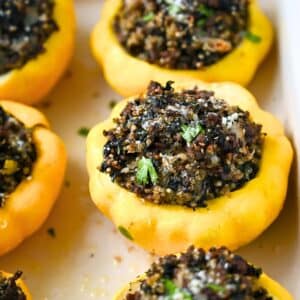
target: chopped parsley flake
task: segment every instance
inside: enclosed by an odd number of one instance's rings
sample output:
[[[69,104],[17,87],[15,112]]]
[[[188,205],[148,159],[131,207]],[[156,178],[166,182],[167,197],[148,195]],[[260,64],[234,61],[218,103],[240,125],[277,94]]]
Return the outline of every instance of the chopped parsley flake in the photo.
[[[170,0],[165,0],[165,1],[168,5],[168,13],[172,16],[177,16],[180,11],[181,11],[181,7],[178,3],[174,3],[174,1]]]
[[[153,20],[155,16],[153,12],[151,12],[147,14],[142,18],[143,21],[148,22]]]
[[[191,143],[199,134],[204,132],[204,131],[203,127],[199,124],[195,124],[197,125],[183,125],[181,126],[182,132],[181,134],[184,139],[185,139],[187,143]]]
[[[87,136],[89,133],[90,129],[86,127],[83,127],[79,128],[77,133],[81,136],[83,137],[87,137]]]
[[[116,100],[111,100],[109,103],[109,108],[112,109],[116,106],[117,102]]]
[[[118,226],[118,229],[121,234],[128,239],[133,241],[134,240],[132,236],[128,230],[126,228],[122,226]]]
[[[214,12],[214,11],[203,4],[200,4],[198,9],[199,13],[200,13],[204,16],[208,18],[212,16],[213,16]]]
[[[157,173],[154,166],[153,165],[152,160],[144,157],[141,157],[143,158],[139,160],[138,165],[138,170],[136,176],[137,182],[140,184],[145,185],[149,183],[149,176],[151,181],[154,185],[157,183],[158,177]]]
[[[211,283],[209,283],[208,285],[207,283],[207,288],[211,289],[212,290],[217,293],[221,292],[221,293],[226,291],[227,290],[223,287],[219,285]]]
[[[260,43],[262,39],[261,37],[251,32],[247,31],[246,33],[245,31],[245,38],[254,43]]]
[[[182,289],[177,287],[173,281],[169,279],[164,279],[163,281],[164,287],[168,297],[167,298],[168,300],[179,299],[188,300],[192,300],[192,296],[186,291]]]

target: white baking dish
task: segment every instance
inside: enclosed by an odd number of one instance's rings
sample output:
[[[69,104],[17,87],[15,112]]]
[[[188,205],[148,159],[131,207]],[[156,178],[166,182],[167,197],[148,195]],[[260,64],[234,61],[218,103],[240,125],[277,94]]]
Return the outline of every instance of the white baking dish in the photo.
[[[41,230],[12,253],[0,258],[1,269],[12,271],[19,269],[24,270],[25,278],[33,293],[34,299],[69,300],[111,299],[113,294],[125,283],[147,268],[153,258],[149,255],[126,240],[114,230],[112,224],[101,215],[89,199],[88,182],[85,165],[85,140],[76,133],[81,126],[91,126],[108,116],[110,100],[121,98],[114,94],[104,81],[97,65],[90,55],[89,44],[89,34],[98,17],[102,1],[96,0],[77,0],[78,29],[77,48],[70,71],[49,97],[50,106],[42,108],[51,121],[55,130],[64,138],[69,152],[69,165],[66,177],[67,183],[50,217]],[[298,18],[300,4],[294,0],[278,1],[265,0],[261,2],[274,22],[279,34],[280,47],[275,46],[270,56],[260,69],[250,88],[260,101],[263,107],[273,112],[284,122],[295,145],[300,141],[299,119],[300,113],[300,90],[297,83],[300,73]],[[284,210],[278,219],[258,240],[239,251],[252,262],[262,267],[273,277],[278,280],[292,292],[296,299],[300,299],[300,273],[299,226],[298,222],[299,214],[298,200],[299,192],[297,185],[299,180],[295,164],[291,179],[290,191]],[[53,227],[57,233],[55,239],[47,234],[47,229]]]

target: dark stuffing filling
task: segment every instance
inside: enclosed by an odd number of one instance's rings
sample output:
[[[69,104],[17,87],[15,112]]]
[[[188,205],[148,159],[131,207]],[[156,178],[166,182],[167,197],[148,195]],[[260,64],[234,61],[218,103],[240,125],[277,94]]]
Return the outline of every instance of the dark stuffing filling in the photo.
[[[0,271],[0,300],[26,300],[26,296],[25,295],[21,289],[17,284],[16,281],[22,276],[22,272],[18,271],[13,276],[9,278],[5,278]]]
[[[251,120],[249,113],[235,106],[230,106],[223,100],[216,98],[213,92],[200,90],[196,87],[179,93],[174,91],[171,81],[167,83],[165,87],[156,82],[151,82],[145,97],[141,97],[129,102],[118,118],[114,120],[115,127],[103,133],[107,139],[104,148],[104,157],[100,170],[109,174],[112,180],[126,189],[135,193],[145,199],[158,204],[177,204],[195,208],[206,205],[206,200],[212,199],[240,188],[247,182],[255,177],[259,169],[264,136],[261,131],[262,127]]]
[[[121,9],[116,16],[114,23],[114,27],[118,40],[127,51],[133,56],[159,66],[172,69],[200,69],[215,63],[229,53],[240,44],[245,34],[248,24],[248,0],[137,0],[127,1],[123,0]]]
[[[4,111],[0,105],[0,207],[3,206],[8,195],[15,190],[19,183],[30,176],[34,163],[37,157],[36,149],[34,144],[31,130],[26,128],[24,124],[8,113]]]
[[[0,0],[0,74],[3,74],[12,70],[20,68],[26,64],[30,60],[34,58],[45,51],[44,44],[51,34],[58,30],[58,26],[53,18],[54,0]]]
[[[127,300],[197,300],[252,300],[256,299],[263,300],[272,300],[273,298],[269,296],[267,290],[259,286],[258,281],[262,273],[262,271],[249,264],[241,257],[232,253],[226,248],[215,249],[213,248],[207,252],[201,249],[197,249],[190,247],[187,252],[182,254],[178,257],[174,255],[170,255],[159,259],[158,263],[154,263],[146,273],[146,277],[138,282],[138,286],[128,293],[125,298]]]

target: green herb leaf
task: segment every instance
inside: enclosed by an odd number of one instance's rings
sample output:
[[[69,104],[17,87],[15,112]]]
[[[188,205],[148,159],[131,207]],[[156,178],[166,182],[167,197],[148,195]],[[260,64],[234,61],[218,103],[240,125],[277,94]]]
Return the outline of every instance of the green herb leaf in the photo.
[[[79,135],[83,137],[87,137],[87,136],[89,133],[90,129],[86,127],[82,127],[80,128],[79,128],[77,132],[78,134]]]
[[[203,26],[206,22],[206,20],[205,19],[201,19],[197,21],[197,26],[199,27],[203,27]]]
[[[247,31],[244,36],[245,36],[245,38],[254,43],[260,43],[262,39],[261,37],[251,32]]]
[[[168,279],[164,279],[163,282],[166,294],[168,300],[172,300],[175,298],[175,294],[176,296],[180,295],[181,296],[180,298],[184,300],[192,300],[192,296],[186,291],[176,286],[174,282],[172,280]],[[176,298],[178,298],[177,296]]]
[[[122,226],[118,226],[118,229],[121,234],[128,239],[133,241],[134,240],[132,236],[128,230],[126,228]]]
[[[113,99],[111,100],[110,100],[109,104],[109,108],[112,109],[116,106],[117,102],[117,101]]]
[[[149,13],[144,16],[143,16],[142,20],[146,22],[152,21],[155,17],[155,14],[153,12],[149,12]]]
[[[203,4],[200,4],[198,8],[198,11],[204,16],[208,18],[209,17],[213,16],[214,12],[214,10],[210,8],[209,8]]]
[[[138,170],[136,176],[136,178],[138,183],[144,185],[149,183],[149,176],[152,183],[152,184],[156,184],[158,179],[158,176],[154,166],[151,159],[150,159],[143,157],[139,160],[138,165]]]
[[[164,279],[163,282],[164,287],[167,294],[167,295],[171,296],[172,295],[176,292],[177,287],[173,281],[169,279]]]
[[[165,1],[168,5],[168,13],[172,16],[177,16],[180,11],[181,11],[181,6],[178,4],[174,3],[174,1],[172,0],[165,0]]]
[[[207,283],[207,288],[211,289],[212,290],[217,293],[221,292],[225,292],[226,290],[225,288],[219,285],[211,283],[209,283],[208,285]]]
[[[183,125],[181,126],[182,132],[181,134],[184,139],[189,143],[193,141],[199,134],[204,132],[204,131],[203,127],[199,124],[195,124],[197,125]]]

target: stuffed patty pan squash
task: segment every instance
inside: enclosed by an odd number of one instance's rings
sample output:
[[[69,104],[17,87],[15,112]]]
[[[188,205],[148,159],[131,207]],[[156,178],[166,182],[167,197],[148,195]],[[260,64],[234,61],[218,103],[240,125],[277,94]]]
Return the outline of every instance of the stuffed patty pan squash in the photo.
[[[0,179],[1,183],[0,188],[0,256],[13,249],[29,236],[39,229],[47,217],[56,200],[64,178],[64,174],[66,166],[66,153],[64,145],[60,138],[52,132],[46,119],[40,112],[33,108],[21,104],[8,101],[0,101],[0,136],[1,142]]]
[[[283,126],[270,114],[260,109],[254,98],[247,90],[233,83],[206,84],[195,82],[179,85],[168,82],[165,87],[153,81],[144,95],[129,98],[119,103],[112,112],[110,118],[94,127],[90,132],[87,141],[87,165],[90,178],[90,191],[92,199],[100,210],[109,217],[124,235],[146,249],[157,254],[177,253],[192,245],[206,249],[212,246],[225,246],[231,249],[235,249],[250,242],[263,232],[277,217],[284,204],[293,152],[290,143],[284,134]]]
[[[272,26],[259,7],[258,1],[254,0],[231,1],[211,1],[208,6],[205,1],[196,1],[186,6],[184,1],[136,1],[106,0],[102,9],[101,17],[92,34],[91,39],[92,52],[102,68],[105,77],[109,84],[119,93],[124,96],[131,96],[143,92],[151,79],[160,82],[171,80],[179,82],[194,80],[202,80],[208,82],[232,81],[244,85],[248,84],[254,76],[256,70],[270,49],[273,38]]]
[[[207,251],[190,247],[187,251],[176,256],[170,255],[161,258],[151,266],[147,272],[128,285],[119,293],[115,296],[115,300],[129,300],[183,299],[187,300],[198,299],[208,299],[221,300],[229,299],[292,300],[291,295],[282,287],[276,282],[270,278],[258,268],[250,264],[242,257],[230,252],[227,248],[211,249]]]
[[[0,50],[0,99],[7,99],[31,105],[41,101],[51,90],[65,71],[69,63],[73,53],[75,33],[75,14],[73,4],[73,0],[29,0],[31,1],[15,0],[1,1],[0,8],[1,43]]]

